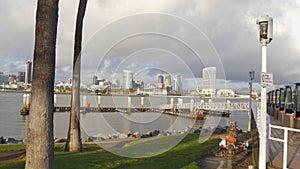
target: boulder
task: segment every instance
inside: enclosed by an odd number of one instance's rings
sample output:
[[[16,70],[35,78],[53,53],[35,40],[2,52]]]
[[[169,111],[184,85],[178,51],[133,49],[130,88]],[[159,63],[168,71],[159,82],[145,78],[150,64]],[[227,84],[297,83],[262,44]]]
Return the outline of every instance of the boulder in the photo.
[[[140,133],[138,132],[134,132],[132,135],[133,138],[140,138]]]
[[[159,130],[155,130],[152,132],[152,136],[158,136],[160,132]]]
[[[148,131],[146,134],[147,136],[152,137],[153,134],[152,131]]]
[[[13,139],[15,138],[8,138],[5,140],[6,144],[18,144],[19,142],[20,141]]]
[[[122,139],[129,137],[128,136],[128,135],[124,133],[120,133],[122,134],[119,134],[119,138]]]
[[[3,137],[2,135],[0,138],[0,144],[5,144],[6,142],[6,141]]]

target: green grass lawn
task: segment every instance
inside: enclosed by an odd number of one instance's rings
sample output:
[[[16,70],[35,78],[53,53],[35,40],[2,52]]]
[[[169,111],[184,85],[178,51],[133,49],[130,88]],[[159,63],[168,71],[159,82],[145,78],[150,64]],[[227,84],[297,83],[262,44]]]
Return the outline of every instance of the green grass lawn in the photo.
[[[84,147],[84,151],[79,153],[72,153],[60,151],[64,147],[60,146],[56,146],[55,157],[55,169],[120,169],[124,168],[129,169],[142,169],[166,169],[170,168],[171,169],[182,168],[187,169],[198,168],[198,160],[202,157],[206,155],[209,150],[217,148],[218,146],[219,139],[212,139],[205,142],[201,144],[198,142],[199,134],[188,134],[178,145],[167,151],[161,154],[147,158],[130,158],[118,156],[99,148]],[[159,146],[170,142],[172,137],[177,137],[175,136],[171,136],[169,137],[159,137],[151,139],[142,139],[135,142],[129,143],[122,148],[121,151],[129,151],[139,149],[139,146],[142,145],[141,149],[147,150],[151,150],[151,146]],[[16,163],[11,163],[0,165],[0,169],[24,168],[25,162],[20,162]],[[2,150],[3,146],[0,147],[0,153]]]

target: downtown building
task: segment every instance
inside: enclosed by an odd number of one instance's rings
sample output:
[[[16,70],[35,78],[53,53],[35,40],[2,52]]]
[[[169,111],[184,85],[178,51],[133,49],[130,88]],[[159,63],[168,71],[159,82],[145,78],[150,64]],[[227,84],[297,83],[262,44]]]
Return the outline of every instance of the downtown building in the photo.
[[[205,95],[206,96],[214,97],[216,94],[216,67],[206,67],[208,68],[203,68],[202,73],[202,90],[201,94]]]

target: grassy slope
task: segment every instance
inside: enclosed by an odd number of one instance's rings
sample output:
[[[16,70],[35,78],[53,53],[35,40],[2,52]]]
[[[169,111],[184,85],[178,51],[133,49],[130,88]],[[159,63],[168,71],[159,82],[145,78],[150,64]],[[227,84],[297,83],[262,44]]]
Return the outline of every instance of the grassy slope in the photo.
[[[203,156],[207,154],[208,150],[210,150],[217,147],[219,140],[215,139],[210,140],[203,144],[199,144],[198,139],[199,135],[195,134],[189,134],[182,142],[175,147],[164,153],[159,155],[147,158],[131,158],[121,157],[113,154],[101,149],[95,148],[85,148],[84,152],[76,153],[71,153],[59,151],[55,151],[55,169],[79,169],[83,168],[94,169],[116,169],[129,168],[137,169],[141,168],[145,169],[150,168],[148,169],[156,168],[154,169],[181,168],[198,168],[198,160]],[[123,148],[122,151],[130,151],[133,147],[140,148],[137,146],[143,145],[143,149],[148,150],[152,148],[149,146],[158,146],[165,143],[170,142],[170,137],[164,137],[157,139],[149,139],[149,145],[145,144],[145,140],[142,140],[143,144],[136,142],[130,143]],[[18,163],[11,163],[3,165],[0,165],[0,168],[8,169],[15,168],[24,168],[24,162],[20,162]]]

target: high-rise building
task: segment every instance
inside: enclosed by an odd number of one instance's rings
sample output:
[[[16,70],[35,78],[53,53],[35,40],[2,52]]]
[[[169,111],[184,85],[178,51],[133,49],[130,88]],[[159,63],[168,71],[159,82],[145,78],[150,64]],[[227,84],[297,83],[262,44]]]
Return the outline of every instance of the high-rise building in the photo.
[[[18,81],[21,82],[25,82],[25,72],[18,72]]]
[[[25,84],[27,84],[31,83],[31,76],[32,72],[31,74],[32,66],[32,62],[31,61],[27,61],[26,63],[25,76]]]
[[[158,75],[158,79],[157,88],[162,89],[164,88],[164,79],[163,75]]]
[[[9,80],[8,76],[7,76],[2,73],[1,75],[0,73],[0,85],[6,84],[10,81]]]
[[[170,87],[172,82],[171,81],[171,75],[167,74],[165,74],[164,77],[164,82],[165,88]]]
[[[9,83],[14,83],[16,81],[17,77],[15,74],[9,74],[8,76],[9,80],[8,78]]]
[[[216,67],[206,67],[208,68],[204,68],[202,74],[202,93],[209,96],[215,96],[216,92]]]
[[[174,90],[177,92],[181,93],[182,88],[182,84],[181,75],[175,75],[174,82]]]
[[[93,79],[92,84],[95,85],[96,85],[98,78],[95,74],[93,77]]]
[[[133,88],[133,75],[132,71],[127,70],[123,70],[123,79],[122,88],[125,89],[129,89]]]

